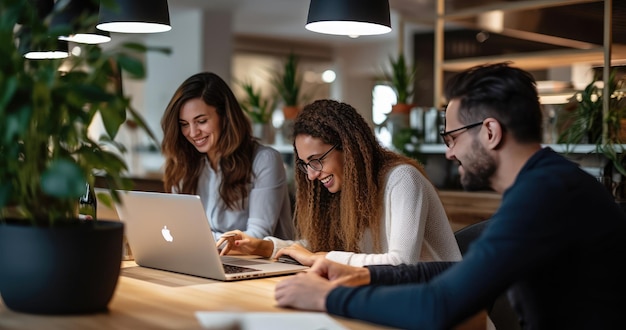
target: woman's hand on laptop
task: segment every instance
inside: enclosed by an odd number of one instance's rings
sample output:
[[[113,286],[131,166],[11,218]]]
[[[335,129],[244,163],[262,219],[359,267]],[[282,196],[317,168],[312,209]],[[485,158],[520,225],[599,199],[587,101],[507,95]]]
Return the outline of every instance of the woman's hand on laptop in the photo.
[[[233,230],[223,234],[217,242],[216,245],[218,249],[223,245],[219,255],[225,255],[232,251],[236,253],[257,255],[269,258],[272,254],[273,250],[273,243],[272,241],[255,238],[248,235],[239,230]]]
[[[327,252],[320,252],[314,253],[308,250],[298,243],[295,243],[290,246],[281,249],[277,251],[275,258],[277,259],[282,256],[285,255],[289,256],[306,266],[311,266],[317,259],[321,258],[325,258]]]

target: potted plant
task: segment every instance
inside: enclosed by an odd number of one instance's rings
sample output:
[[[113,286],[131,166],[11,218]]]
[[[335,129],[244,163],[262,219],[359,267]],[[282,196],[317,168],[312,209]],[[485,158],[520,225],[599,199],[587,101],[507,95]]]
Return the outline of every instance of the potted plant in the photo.
[[[123,226],[121,222],[80,220],[77,216],[78,201],[88,183],[93,186],[94,172],[105,178],[113,200],[119,201],[116,189],[131,189],[131,180],[123,177],[127,167],[123,160],[88,137],[87,128],[96,113],[100,112],[110,143],[129,112],[137,123],[149,133],[146,124],[137,113],[129,108],[129,99],[121,94],[112,82],[117,66],[136,78],[144,75],[144,65],[123,49],[104,51],[97,45],[83,45],[81,56],[71,56],[64,60],[25,60],[21,50],[26,46],[36,45],[48,48],[57,42],[57,36],[68,34],[69,26],[50,29],[48,23],[54,11],[42,18],[35,7],[38,1],[22,0],[0,0],[0,148],[0,294],[7,308],[22,312],[50,314],[89,313],[105,310],[115,288],[119,274],[122,251]],[[80,20],[85,24],[94,24],[95,17]],[[135,43],[134,50],[146,49]]]
[[[292,52],[287,57],[282,70],[283,71],[275,72],[272,78],[272,83],[274,86],[278,95],[283,103],[283,112],[286,120],[294,119],[299,111],[299,103],[301,96],[302,77],[298,69],[298,64],[299,58]]]
[[[626,176],[625,162],[626,156],[623,144],[626,138],[622,132],[624,120],[626,116],[626,105],[623,99],[615,94],[617,83],[615,77],[615,69],[610,74],[608,88],[602,88],[600,76],[596,74],[591,82],[581,91],[575,94],[571,101],[576,103],[574,110],[565,114],[565,118],[562,122],[561,132],[557,142],[566,144],[566,150],[569,151],[573,145],[584,143],[596,145],[595,152],[606,158],[607,162],[604,175],[608,176],[606,181],[611,181],[613,169],[617,170],[622,176]],[[609,114],[605,117],[603,113],[603,98],[609,94]]]
[[[413,107],[412,100],[414,89],[414,84],[416,72],[415,66],[409,66],[406,61],[403,53],[401,53],[395,58],[390,55],[389,61],[391,72],[386,72],[384,76],[385,80],[390,83],[391,86],[396,94],[397,98],[396,104],[392,106],[392,113],[399,113],[408,114]]]
[[[255,89],[251,82],[242,82],[240,85],[246,96],[240,105],[249,117],[252,123],[266,124],[270,122],[275,105],[275,101],[269,98],[264,98],[260,90]]]
[[[391,86],[395,93],[397,98],[396,104],[392,105],[392,109],[385,120],[381,125],[386,127],[392,137],[392,145],[398,152],[405,152],[404,142],[398,142],[407,140],[407,136],[415,135],[417,133],[410,128],[410,111],[415,106],[411,102],[414,90],[414,84],[416,69],[407,64],[402,52],[395,58],[389,55],[389,64],[391,71],[384,71],[382,79]]]
[[[258,138],[264,143],[272,144],[273,135],[271,123],[272,113],[275,108],[275,100],[263,97],[263,96],[260,90],[255,89],[251,82],[247,81],[239,83],[245,94],[245,98],[240,103],[240,105],[252,122],[253,131],[253,135]]]

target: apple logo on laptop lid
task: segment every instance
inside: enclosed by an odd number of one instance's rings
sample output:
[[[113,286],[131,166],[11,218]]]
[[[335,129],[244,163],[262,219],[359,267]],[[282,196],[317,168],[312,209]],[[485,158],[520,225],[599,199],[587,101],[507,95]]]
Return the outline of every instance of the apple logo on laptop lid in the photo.
[[[164,226],[162,230],[161,231],[163,237],[167,242],[171,242],[174,240],[173,235],[172,237],[170,230],[166,227],[168,226]]]

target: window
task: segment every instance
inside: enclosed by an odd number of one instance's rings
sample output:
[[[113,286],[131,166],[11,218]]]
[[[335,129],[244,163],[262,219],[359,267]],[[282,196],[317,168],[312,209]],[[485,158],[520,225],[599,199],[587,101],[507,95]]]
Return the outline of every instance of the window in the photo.
[[[374,87],[372,96],[373,102],[372,113],[372,117],[375,127],[375,134],[383,146],[387,147],[391,147],[391,135],[388,129],[386,128],[384,123],[387,118],[387,116],[391,110],[392,105],[396,103],[397,99],[394,91],[389,85],[379,84]]]

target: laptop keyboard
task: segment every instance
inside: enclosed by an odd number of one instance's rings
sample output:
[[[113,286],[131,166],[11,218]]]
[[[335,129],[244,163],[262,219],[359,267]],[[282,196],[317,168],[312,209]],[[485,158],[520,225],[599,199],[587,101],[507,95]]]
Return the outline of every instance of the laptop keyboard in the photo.
[[[224,270],[226,274],[242,273],[245,272],[259,271],[260,270],[256,269],[245,267],[231,265],[223,264]]]
[[[248,260],[248,259],[237,258],[225,256],[222,256],[221,259],[223,263],[225,273],[228,274],[241,273],[246,272],[261,271],[258,269],[251,268],[243,266],[249,266],[261,264],[253,259]]]

